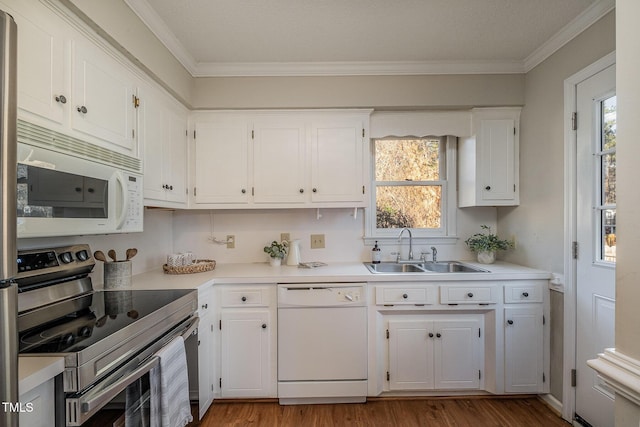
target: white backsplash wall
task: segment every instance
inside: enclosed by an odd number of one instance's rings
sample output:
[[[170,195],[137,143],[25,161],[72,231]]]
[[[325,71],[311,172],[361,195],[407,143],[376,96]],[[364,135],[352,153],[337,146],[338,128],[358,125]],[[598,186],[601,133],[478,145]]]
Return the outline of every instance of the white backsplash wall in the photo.
[[[119,257],[124,259],[126,248],[138,248],[138,253],[132,261],[133,274],[137,274],[160,268],[166,261],[166,256],[172,249],[172,220],[173,212],[153,209],[145,209],[144,216],[144,232],[138,233],[103,235],[22,239],[18,239],[18,249],[24,249],[41,248],[83,243],[89,244],[92,252],[100,249],[106,254],[109,249],[114,249]],[[96,266],[91,274],[95,288],[100,288],[103,281],[103,269],[102,262],[96,262]]]
[[[262,248],[274,240],[280,240],[280,233],[289,233],[292,239],[300,239],[301,258],[303,262],[320,261],[329,263],[370,261],[371,255],[371,246],[365,246],[363,241],[364,229],[364,209],[358,209],[357,218],[353,218],[353,209],[320,209],[321,218],[317,219],[317,209],[281,209],[277,210],[207,210],[175,211],[173,217],[174,252],[184,252],[191,251],[198,259],[213,259],[220,263],[266,262],[268,258]],[[473,255],[466,248],[464,240],[471,235],[481,231],[480,224],[488,224],[495,232],[496,216],[496,208],[467,208],[458,210],[458,240],[449,244],[437,244],[439,259],[472,259]],[[399,244],[395,241],[382,245],[382,260],[396,259],[391,253],[400,250]],[[310,249],[310,234],[325,234],[325,249]],[[235,249],[227,249],[225,245],[213,243],[210,238],[226,241],[227,235],[235,235]],[[421,250],[429,251],[432,244],[419,244],[414,242],[414,255],[419,256]],[[408,238],[403,240],[402,254],[404,258],[407,252]]]

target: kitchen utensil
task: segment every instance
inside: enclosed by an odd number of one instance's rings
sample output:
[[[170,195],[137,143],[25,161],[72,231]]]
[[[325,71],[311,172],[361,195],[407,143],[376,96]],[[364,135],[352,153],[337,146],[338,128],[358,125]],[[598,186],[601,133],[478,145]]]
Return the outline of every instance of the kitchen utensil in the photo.
[[[132,258],[137,254],[138,250],[135,248],[130,248],[126,250],[126,260],[130,260]]]
[[[115,263],[117,260],[117,256],[115,250],[111,249],[108,251],[108,255]]]
[[[108,262],[105,255],[102,251],[98,250],[94,252],[94,258],[105,263]]]

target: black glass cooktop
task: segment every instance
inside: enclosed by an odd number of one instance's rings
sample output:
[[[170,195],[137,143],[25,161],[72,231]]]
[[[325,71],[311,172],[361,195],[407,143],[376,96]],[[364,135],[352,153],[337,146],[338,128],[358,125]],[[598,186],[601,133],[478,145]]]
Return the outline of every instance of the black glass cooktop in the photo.
[[[78,352],[131,325],[168,304],[194,291],[190,290],[106,290],[93,292],[75,300],[74,304],[64,301],[47,307],[46,310],[58,309],[67,305],[69,311],[61,310],[62,315],[54,320],[27,330],[20,334],[19,353],[63,353]]]

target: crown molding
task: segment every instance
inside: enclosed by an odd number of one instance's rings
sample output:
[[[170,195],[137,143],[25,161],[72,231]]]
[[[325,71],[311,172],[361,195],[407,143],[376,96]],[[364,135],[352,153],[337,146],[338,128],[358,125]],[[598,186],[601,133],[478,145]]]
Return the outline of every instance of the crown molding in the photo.
[[[615,8],[615,0],[599,0],[590,6],[568,24],[555,34],[551,38],[523,60],[523,68],[525,73],[531,70],[541,63],[600,19],[605,15]]]
[[[185,68],[193,77],[197,69],[197,62],[180,41],[175,36],[163,20],[150,5],[147,0],[123,0],[170,52]]]
[[[521,61],[412,61],[348,62],[315,62],[251,63],[199,63],[193,77],[268,76],[313,76],[404,75],[453,74],[519,74],[524,72]]]
[[[263,76],[267,77],[316,76],[430,75],[447,74],[523,74],[534,68],[615,7],[615,0],[599,0],[587,9],[526,58],[522,60],[488,61],[415,61],[309,62],[254,62],[232,63],[197,62],[167,26],[163,20],[150,5],[148,0],[123,0],[193,77],[236,77]]]

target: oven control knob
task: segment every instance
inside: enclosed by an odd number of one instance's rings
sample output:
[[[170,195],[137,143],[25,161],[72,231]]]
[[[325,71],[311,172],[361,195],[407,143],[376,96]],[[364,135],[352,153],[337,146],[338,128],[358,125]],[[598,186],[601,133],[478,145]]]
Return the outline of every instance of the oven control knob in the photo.
[[[89,256],[88,252],[86,250],[82,250],[77,252],[76,253],[76,258],[80,261],[84,261],[88,260]]]
[[[72,252],[65,252],[61,254],[60,253],[59,257],[60,261],[64,264],[67,264],[73,261],[73,257],[71,253]]]
[[[71,333],[68,334],[62,337],[62,343],[66,346],[71,346],[75,341],[75,336]]]
[[[91,328],[87,326],[82,326],[84,327],[80,328],[78,335],[85,338],[91,336],[92,330]]]

